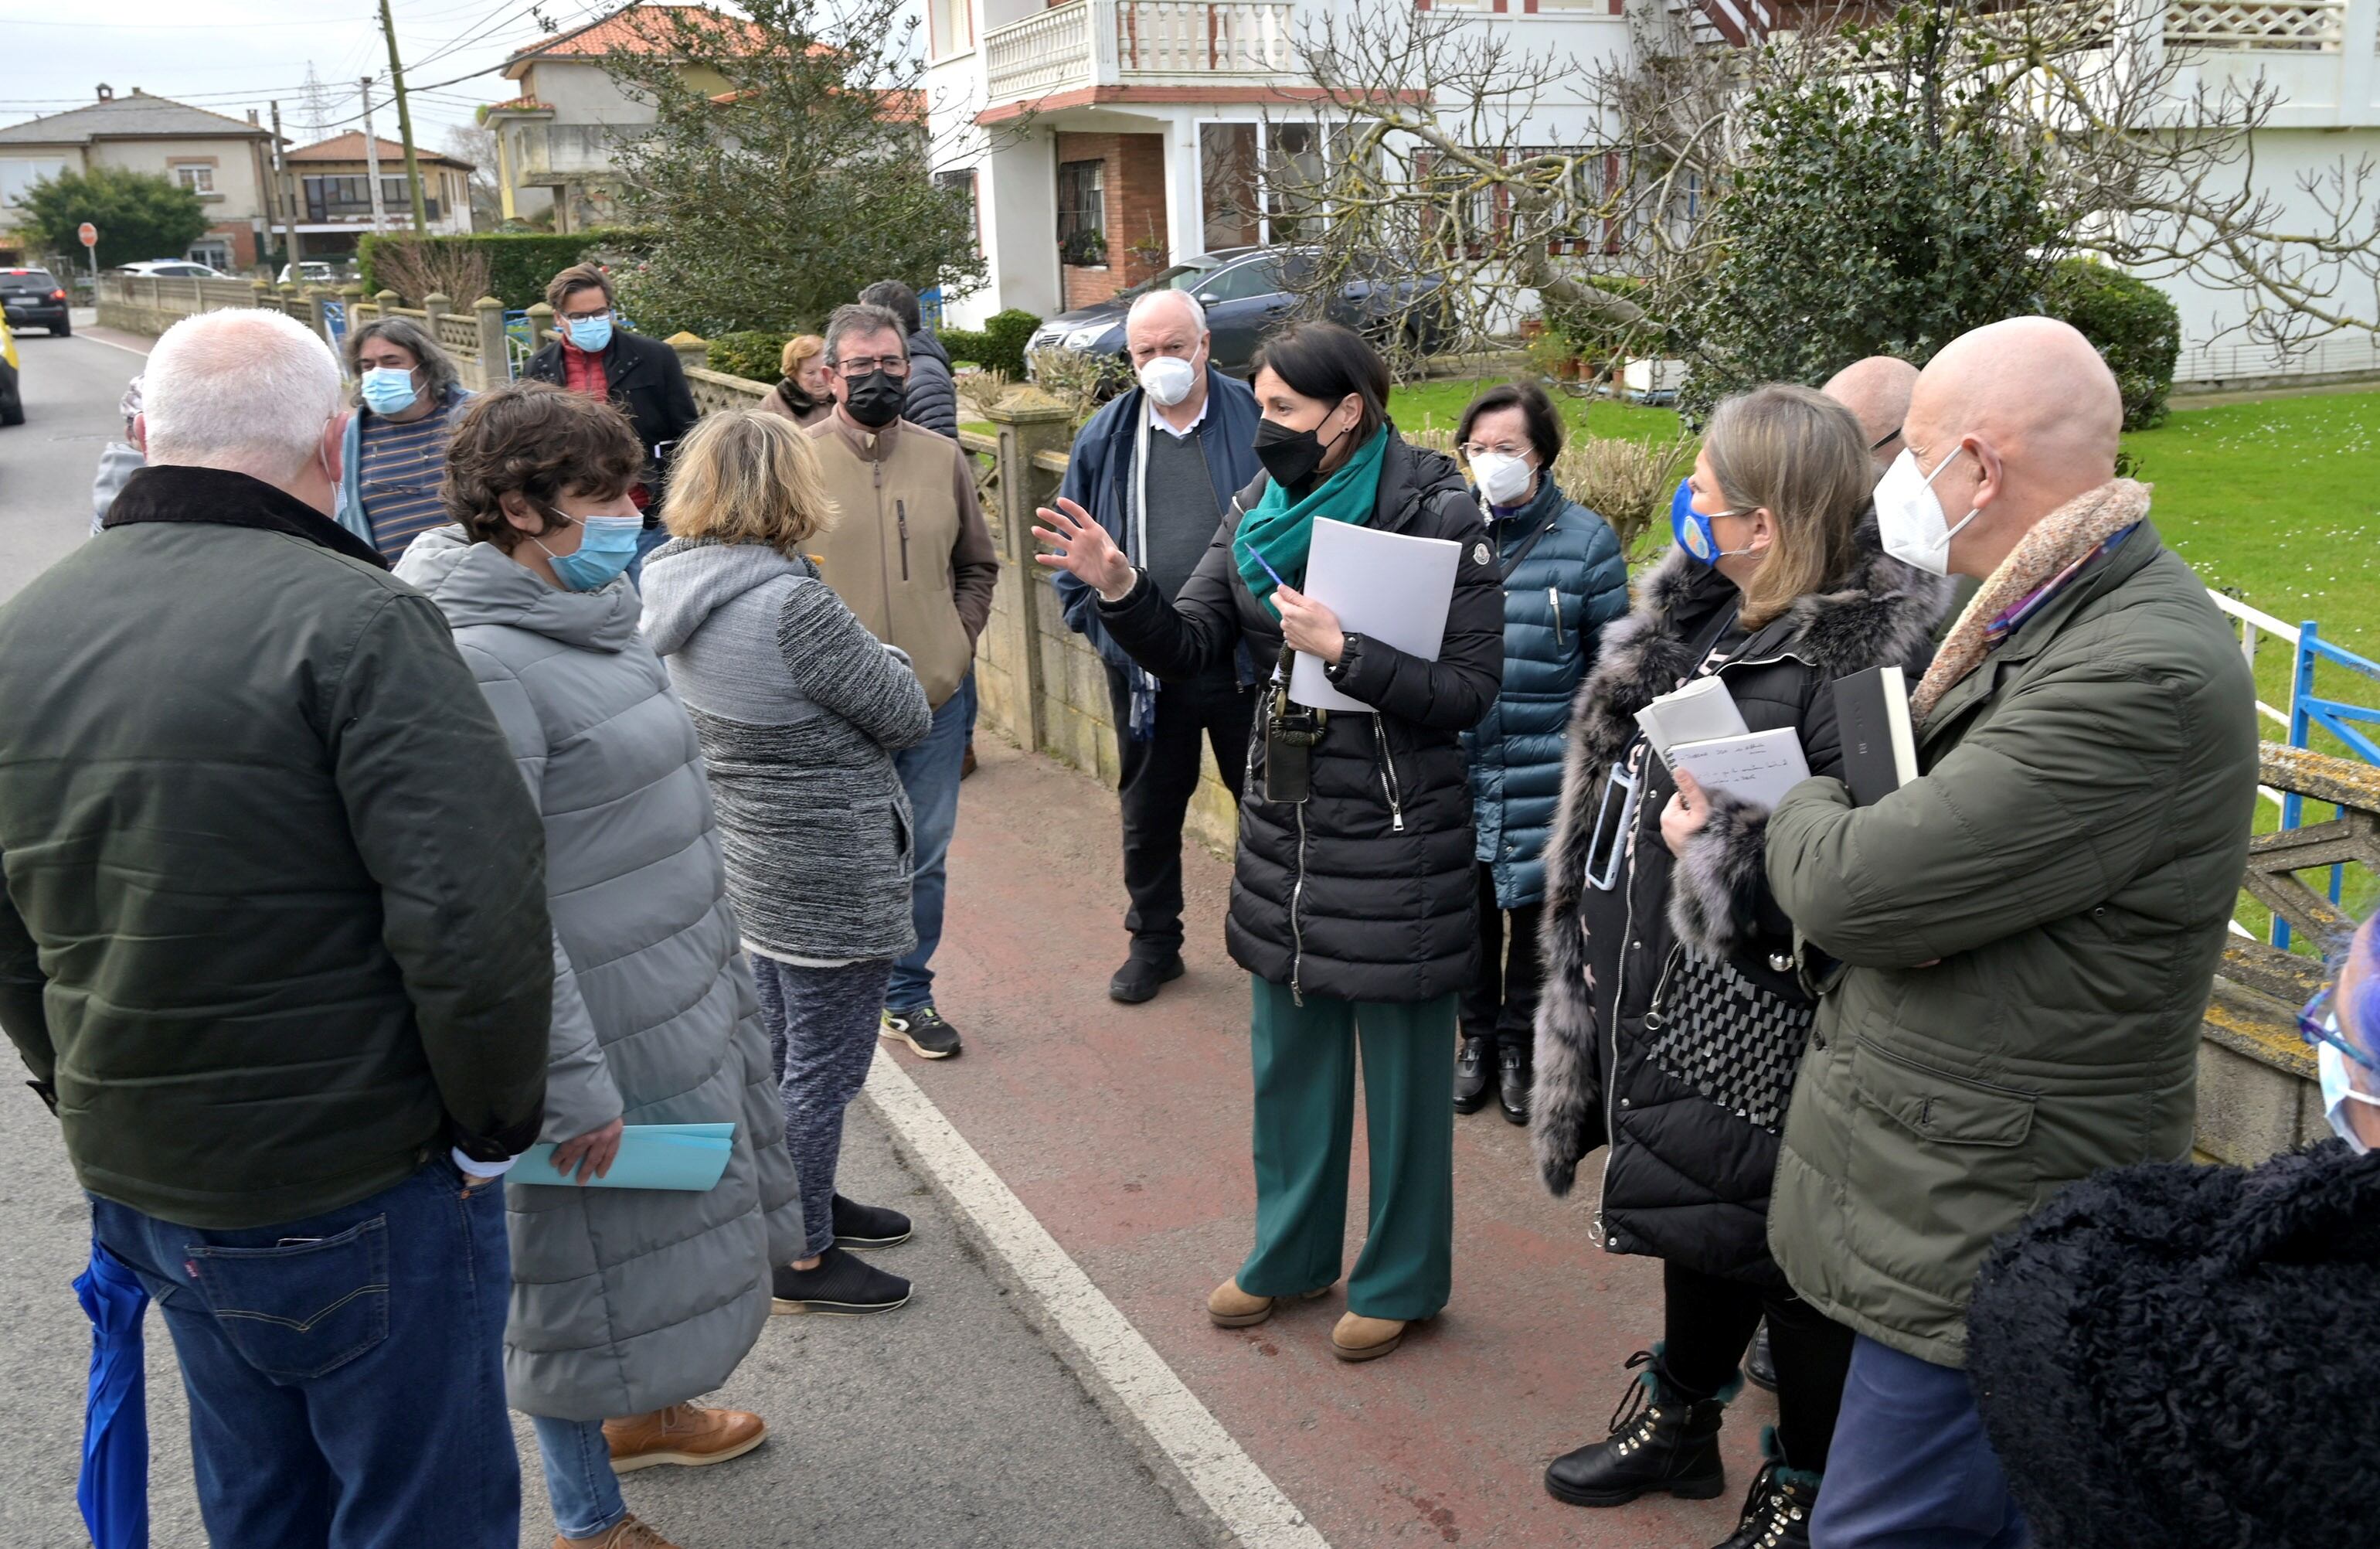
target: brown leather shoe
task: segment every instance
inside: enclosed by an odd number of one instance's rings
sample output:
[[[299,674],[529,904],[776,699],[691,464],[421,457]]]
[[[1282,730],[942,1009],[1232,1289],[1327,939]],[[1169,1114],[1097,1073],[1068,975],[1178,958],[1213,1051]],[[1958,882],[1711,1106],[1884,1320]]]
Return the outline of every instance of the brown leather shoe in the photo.
[[[1232,1328],[1253,1326],[1267,1321],[1275,1311],[1279,1299],[1254,1295],[1242,1289],[1233,1276],[1211,1292],[1207,1303],[1211,1323],[1218,1327]],[[1326,1294],[1330,1287],[1326,1286],[1301,1294],[1298,1299],[1311,1299]]]
[[[1406,1321],[1371,1318],[1349,1312],[1340,1319],[1332,1334],[1332,1352],[1342,1360],[1357,1361],[1372,1360],[1390,1354],[1399,1348],[1408,1324]]]
[[[605,1532],[591,1539],[575,1540],[557,1535],[552,1549],[679,1549],[675,1545],[631,1514]]]
[[[728,1409],[707,1409],[688,1402],[640,1415],[605,1420],[603,1428],[615,1474],[659,1465],[705,1466],[737,1458],[759,1445],[768,1434],[765,1423],[757,1414]]]

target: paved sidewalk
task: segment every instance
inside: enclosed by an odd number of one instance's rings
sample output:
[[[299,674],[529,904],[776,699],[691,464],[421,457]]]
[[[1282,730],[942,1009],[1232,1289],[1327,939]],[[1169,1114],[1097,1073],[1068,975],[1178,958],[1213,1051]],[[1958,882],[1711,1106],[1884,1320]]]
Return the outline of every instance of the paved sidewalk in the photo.
[[[1774,1402],[1749,1389],[1726,1427],[1730,1490],[1716,1503],[1649,1499],[1616,1512],[1572,1509],[1545,1495],[1538,1472],[1551,1455],[1605,1434],[1627,1357],[1658,1337],[1658,1267],[1652,1260],[1604,1255],[1586,1240],[1596,1180],[1590,1165],[1571,1201],[1553,1201],[1536,1181],[1524,1133],[1490,1110],[1458,1121],[1455,1292],[1450,1309],[1388,1360],[1356,1366],[1336,1361],[1326,1346],[1344,1295],[1333,1294],[1249,1331],[1218,1332],[1204,1318],[1203,1298],[1245,1254],[1253,1216],[1246,1034],[1248,982],[1221,948],[1228,867],[1204,851],[1186,857],[1190,974],[1145,1007],[1115,1006],[1104,988],[1125,946],[1113,795],[1056,763],[984,740],[981,771],[965,786],[936,999],[968,1039],[964,1057],[934,1066],[902,1055],[909,1075],[1295,1506],[1338,1548],[1423,1543],[1708,1549],[1730,1532]],[[1347,1263],[1359,1249],[1365,1189],[1358,1142]]]

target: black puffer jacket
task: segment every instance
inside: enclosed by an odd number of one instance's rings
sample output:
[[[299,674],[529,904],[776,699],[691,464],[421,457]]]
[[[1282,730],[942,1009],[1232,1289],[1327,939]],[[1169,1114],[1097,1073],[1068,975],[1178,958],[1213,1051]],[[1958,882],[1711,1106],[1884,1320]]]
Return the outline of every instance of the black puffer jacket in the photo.
[[[2380,1538],[2380,1470],[2372,1454],[2380,1419],[2380,1159],[2333,1140],[2248,1170],[2168,1162],[2115,1169],[2066,1189],[1998,1248],[1977,1278],[1968,1316],[1970,1367],[1985,1428],[2041,1549],[2331,1549]]]
[[[958,436],[958,405],[952,361],[946,349],[933,334],[922,329],[909,336],[910,373],[905,390],[903,419],[953,440]]]
[[[1330,714],[1313,759],[1311,799],[1294,806],[1264,801],[1264,714],[1253,728],[1227,933],[1232,958],[1259,977],[1305,994],[1361,1001],[1415,1003],[1453,993],[1470,981],[1476,955],[1472,809],[1461,733],[1480,720],[1498,694],[1502,663],[1502,585],[1473,498],[1449,458],[1402,443],[1390,429],[1372,528],[1463,543],[1440,655],[1431,663],[1366,640],[1341,689],[1379,713]],[[1277,661],[1282,642],[1279,620],[1245,589],[1232,560],[1232,539],[1268,482],[1262,475],[1235,499],[1208,555],[1171,607],[1146,580],[1118,604],[1100,604],[1100,619],[1114,640],[1160,679],[1188,678],[1229,665],[1244,636],[1257,661]]]
[[[1863,521],[1854,572],[1837,589],[1804,596],[1748,637],[1733,621],[1741,593],[1728,579],[1676,550],[1641,583],[1636,608],[1605,634],[1601,661],[1573,706],[1561,800],[1548,857],[1543,936],[1546,973],[1537,1022],[1532,1133],[1543,1178],[1557,1194],[1567,1192],[1582,1157],[1609,1143],[1597,1217],[1608,1251],[1649,1254],[1714,1275],[1782,1284],[1764,1239],[1780,1125],[1815,1005],[1792,970],[1791,926],[1768,897],[1762,863],[1767,811],[1718,793],[1706,827],[1675,861],[1658,826],[1675,783],[1639,736],[1634,713],[1698,673],[1706,641],[1748,729],[1797,728],[1813,774],[1841,773],[1831,682],[1877,665],[1900,664],[1913,685],[1933,654],[1930,635],[1949,587],[1881,554],[1872,517]],[[1642,783],[1632,812],[1618,790],[1602,809],[1612,765],[1624,762]],[[1614,842],[1627,846],[1609,891],[1587,884],[1590,857],[1599,872]]]

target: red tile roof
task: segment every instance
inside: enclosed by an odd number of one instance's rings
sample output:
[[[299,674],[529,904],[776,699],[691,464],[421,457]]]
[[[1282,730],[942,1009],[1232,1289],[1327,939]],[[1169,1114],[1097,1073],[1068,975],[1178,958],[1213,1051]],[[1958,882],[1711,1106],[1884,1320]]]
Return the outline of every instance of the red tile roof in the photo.
[[[516,68],[537,58],[597,57],[614,53],[654,53],[666,51],[677,22],[672,12],[701,12],[710,18],[708,25],[746,27],[757,43],[759,32],[747,22],[703,6],[630,5],[589,23],[516,50],[506,61],[504,74],[515,77]]]

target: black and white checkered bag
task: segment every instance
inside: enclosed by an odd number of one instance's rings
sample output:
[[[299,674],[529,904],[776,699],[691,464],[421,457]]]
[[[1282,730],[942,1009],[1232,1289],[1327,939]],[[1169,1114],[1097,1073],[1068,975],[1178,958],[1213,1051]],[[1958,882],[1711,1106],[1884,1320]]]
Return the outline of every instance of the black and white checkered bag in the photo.
[[[1651,1062],[1661,1071],[1745,1121],[1773,1134],[1779,1131],[1798,1067],[1815,1018],[1815,1007],[1775,994],[1749,981],[1724,959],[1706,959],[1681,945],[1663,984]]]

